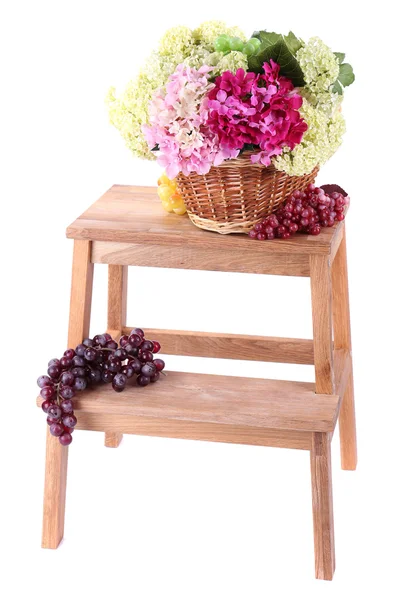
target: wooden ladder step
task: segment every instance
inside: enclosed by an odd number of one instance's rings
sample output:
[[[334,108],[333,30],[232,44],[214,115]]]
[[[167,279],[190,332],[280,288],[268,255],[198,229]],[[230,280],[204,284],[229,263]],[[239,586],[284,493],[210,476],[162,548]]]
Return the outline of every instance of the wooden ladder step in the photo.
[[[202,374],[168,372],[167,377],[163,377],[156,383],[143,388],[131,385],[118,395],[110,386],[99,386],[75,397],[75,411],[78,418],[78,428],[101,431],[110,430],[146,435],[231,442],[284,447],[310,449],[312,432],[333,432],[336,423],[339,407],[339,395],[314,394],[314,383],[296,382]],[[41,405],[42,399],[38,397],[37,404]]]

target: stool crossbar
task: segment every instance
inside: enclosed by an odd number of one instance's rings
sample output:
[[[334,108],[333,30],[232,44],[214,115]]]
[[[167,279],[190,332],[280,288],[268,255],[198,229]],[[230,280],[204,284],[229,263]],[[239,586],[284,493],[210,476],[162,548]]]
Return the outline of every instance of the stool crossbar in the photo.
[[[344,221],[316,236],[300,236],[269,243],[257,243],[243,236],[223,236],[201,230],[192,225],[188,219],[164,212],[153,188],[115,185],[67,229],[67,236],[74,239],[68,346],[74,347],[89,335],[94,264],[108,264],[108,331],[116,339],[131,330],[126,321],[128,265],[310,277],[312,298],[313,340],[168,330],[145,330],[148,339],[159,339],[165,354],[315,365],[315,383],[307,383],[224,376],[169,372],[166,378],[147,388],[128,388],[121,394],[115,393],[108,385],[87,391],[74,400],[79,429],[105,432],[105,445],[114,449],[119,445],[123,434],[131,434],[235,443],[306,450],[310,451],[315,554],[315,574],[318,579],[332,579],[335,568],[331,462],[331,439],[339,420],[342,469],[355,470],[357,460],[345,229]],[[58,439],[50,435],[47,428],[46,461],[42,547],[57,548],[63,536],[66,492],[68,448],[60,445]]]

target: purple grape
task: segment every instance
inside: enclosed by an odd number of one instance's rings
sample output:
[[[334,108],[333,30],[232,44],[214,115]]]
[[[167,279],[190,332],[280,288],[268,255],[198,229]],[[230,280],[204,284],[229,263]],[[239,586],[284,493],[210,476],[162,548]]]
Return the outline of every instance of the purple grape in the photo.
[[[129,364],[124,366],[121,369],[121,373],[122,373],[127,377],[125,378],[130,379],[135,373],[135,372],[132,367]]]
[[[44,376],[40,376],[37,380],[37,385],[41,388],[43,388],[52,384],[50,377],[46,376],[48,375],[42,375]]]
[[[61,384],[64,385],[72,386],[74,382],[75,378],[75,376],[71,371],[67,371],[63,373],[62,374],[60,380]]]
[[[46,400],[51,400],[55,395],[55,391],[54,387],[50,386],[46,386],[42,388],[41,389],[40,394],[43,399]]]
[[[118,373],[120,370],[122,365],[120,360],[116,358],[113,358],[109,360],[109,365],[108,369],[112,372],[114,373]]]
[[[87,380],[84,378],[86,377],[76,377],[73,386],[76,391],[82,391],[86,389],[87,385]]]
[[[80,344],[76,347],[75,352],[77,356],[83,357],[85,353],[86,348],[87,347],[82,344]]]
[[[84,367],[86,363],[84,357],[78,355],[73,358],[72,362],[75,368],[76,367]]]
[[[146,376],[147,377],[152,377],[156,371],[156,367],[153,362],[149,362],[142,366],[141,371],[142,375]]]
[[[52,366],[59,365],[59,359],[55,358],[53,359],[51,359],[48,363],[48,367]]]
[[[75,351],[72,349],[68,349],[64,352],[64,356],[72,360],[75,355]]]
[[[144,338],[144,334],[145,335],[143,330],[139,328],[135,328],[131,331],[131,335],[135,334],[142,338]]]
[[[87,338],[81,343],[86,347],[93,347],[94,345],[93,339]]]
[[[65,385],[60,388],[60,392],[59,392],[62,398],[66,399],[64,400],[71,400],[75,393],[73,388],[71,386]]]
[[[89,379],[92,384],[96,384],[100,382],[101,380],[101,371],[98,369],[90,369],[88,376]]]
[[[142,343],[141,348],[144,351],[153,351],[154,345],[151,341],[147,340],[146,340]]]
[[[140,373],[142,367],[142,363],[136,358],[134,358],[134,359],[128,362],[128,366],[129,366],[133,369],[134,373]]]
[[[86,376],[86,369],[83,367],[74,367],[71,371],[74,376],[82,378]]]
[[[46,413],[48,413],[49,406],[50,407],[53,403],[49,400],[45,400],[42,404],[41,406],[42,410]]]
[[[121,387],[124,388],[126,385],[127,380],[127,376],[123,373],[118,373],[114,376],[113,380],[113,384],[117,387]]]
[[[137,378],[137,383],[138,385],[143,387],[148,385],[150,382],[150,378],[146,376],[142,375],[139,375]]]
[[[117,358],[122,361],[128,358],[128,354],[125,349],[121,347],[122,348],[118,348],[113,354],[114,357]]]
[[[122,347],[125,347],[127,343],[128,345],[129,336],[125,335],[121,337],[119,341],[119,345]]]
[[[153,362],[157,370],[157,371],[161,371],[164,369],[165,365],[164,361],[161,359],[154,359],[154,361]]]
[[[114,373],[108,370],[104,370],[101,376],[102,382],[106,383],[110,383],[113,381]]]
[[[114,350],[118,348],[118,346],[117,342],[113,340],[109,340],[106,344],[106,348],[108,348]]]
[[[48,415],[46,420],[48,425],[50,426],[54,423],[60,422],[59,421],[59,419],[55,418],[52,417]]]
[[[48,415],[54,419],[60,419],[62,414],[61,408],[57,405],[53,404],[54,405],[50,406],[47,412]]]
[[[70,368],[72,364],[72,360],[69,358],[65,356],[63,356],[60,361],[60,365],[62,370],[65,370]]]
[[[84,357],[88,362],[92,362],[95,361],[97,354],[95,349],[88,347],[85,352]]]
[[[62,422],[64,426],[70,428],[70,429],[74,428],[77,423],[77,418],[72,414],[68,414],[63,417]]]
[[[135,334],[131,334],[129,337],[128,343],[133,347],[135,348],[139,347],[142,343],[142,339],[139,335]]]
[[[47,371],[48,374],[51,378],[56,379],[58,378],[61,372],[61,369],[59,365],[55,364],[49,367]]]
[[[100,335],[96,335],[93,339],[94,344],[104,347],[107,341],[105,334],[98,334]]]
[[[150,382],[153,383],[157,382],[159,380],[160,376],[160,372],[156,371],[153,376],[150,377]]]
[[[119,393],[124,391],[125,388],[123,387],[118,386],[114,383],[112,381],[112,387],[114,391]]]
[[[139,354],[139,358],[144,362],[149,362],[153,361],[153,355],[151,351],[144,351]]]
[[[68,432],[64,431],[59,437],[59,442],[64,446],[68,446],[72,441],[72,435]]]
[[[60,409],[61,408],[63,413],[68,414],[74,413],[73,412],[73,403],[70,401],[72,400],[63,400],[60,405]]]

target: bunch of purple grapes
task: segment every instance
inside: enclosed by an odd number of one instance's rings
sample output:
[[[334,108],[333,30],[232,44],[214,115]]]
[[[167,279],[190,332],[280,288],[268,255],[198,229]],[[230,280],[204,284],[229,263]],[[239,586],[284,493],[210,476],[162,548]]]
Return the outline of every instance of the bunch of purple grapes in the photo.
[[[287,239],[296,232],[307,233],[313,235],[319,235],[322,227],[332,227],[336,221],[344,220],[344,211],[348,202],[348,198],[342,189],[337,186],[329,186],[316,187],[311,183],[305,191],[296,190],[275,213],[255,225],[249,233],[249,237],[253,239],[262,240],[278,238]]]
[[[72,433],[77,423],[72,399],[77,392],[82,391],[93,384],[110,383],[116,392],[122,392],[129,380],[140,386],[145,386],[158,380],[165,366],[165,362],[152,356],[161,350],[160,342],[146,340],[142,329],[138,328],[132,330],[129,336],[125,335],[120,338],[119,344],[107,333],[96,335],[93,339],[87,338],[74,349],[67,349],[60,359],[49,360],[47,374],[39,377],[37,383],[41,389],[40,394],[43,399],[42,408],[46,414],[51,434],[59,438],[60,443],[65,446],[72,442]]]

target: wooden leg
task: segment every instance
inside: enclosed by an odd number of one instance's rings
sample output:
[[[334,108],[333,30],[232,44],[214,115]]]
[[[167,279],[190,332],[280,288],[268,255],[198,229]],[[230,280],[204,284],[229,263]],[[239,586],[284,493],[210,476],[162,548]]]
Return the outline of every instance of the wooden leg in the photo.
[[[348,285],[346,242],[345,231],[343,237],[334,260],[332,272],[333,282],[333,295],[334,345],[336,349],[342,349],[351,352],[351,338]],[[356,425],[355,416],[353,373],[352,369],[340,410],[339,419],[341,454],[341,464],[343,469],[350,470],[356,470],[357,460]]]
[[[310,274],[311,284],[312,306],[315,369],[316,389],[316,394],[334,394],[333,357],[332,328],[332,298],[331,271],[328,256],[310,255]]]
[[[127,291],[128,267],[120,265],[109,265],[108,270],[108,330],[112,332],[117,332],[120,337],[123,329],[126,325],[127,301]],[[110,431],[105,431],[105,447],[117,448],[121,442],[123,436],[121,433]]]
[[[331,467],[331,455],[330,434],[326,433],[312,433],[311,462],[312,497],[313,509],[314,536],[315,558],[315,573],[317,579],[332,580],[335,569],[334,525],[333,518],[332,484]]]
[[[42,547],[56,549],[64,535],[64,525],[68,451],[68,447],[63,447],[55,437],[51,436],[47,427],[46,460],[43,520]],[[87,241],[76,240],[74,244],[70,312],[68,345],[73,348],[89,335],[89,327],[92,295],[93,265],[90,261],[91,243]]]

